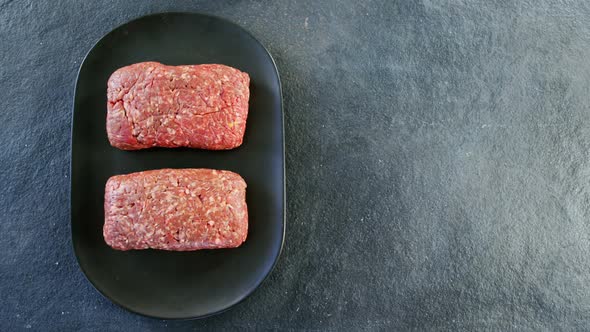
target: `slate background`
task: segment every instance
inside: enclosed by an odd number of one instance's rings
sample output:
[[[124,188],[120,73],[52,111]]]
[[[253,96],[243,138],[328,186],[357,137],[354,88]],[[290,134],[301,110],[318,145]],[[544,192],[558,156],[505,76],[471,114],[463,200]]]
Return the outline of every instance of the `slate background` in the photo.
[[[0,330],[162,330],[168,327],[235,330],[286,329],[418,329],[510,329],[527,330],[584,329],[590,325],[590,184],[590,62],[590,4],[585,1],[488,1],[484,0],[362,1],[9,1],[0,1],[0,183],[2,190],[0,197]],[[252,32],[274,54],[283,83],[287,153],[287,231],[283,255],[270,277],[251,297],[225,314],[199,321],[161,321],[130,314],[98,295],[78,268],[71,247],[68,206],[70,126],[74,86],[79,65],[96,40],[118,25],[142,15],[162,11],[201,11],[229,18]]]

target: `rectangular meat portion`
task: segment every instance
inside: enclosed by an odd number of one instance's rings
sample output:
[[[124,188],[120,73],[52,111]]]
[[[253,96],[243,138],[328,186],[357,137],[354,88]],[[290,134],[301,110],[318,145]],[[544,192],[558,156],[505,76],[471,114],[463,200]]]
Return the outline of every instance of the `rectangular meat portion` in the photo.
[[[239,174],[228,171],[205,169],[161,169],[114,176],[106,182],[104,206],[105,216],[103,235],[107,244],[117,250],[145,249],[156,249],[180,251],[221,248],[231,248],[240,246],[246,239],[248,230],[248,214],[245,196],[246,184]]]
[[[217,64],[169,66],[154,62],[143,62],[121,68],[114,72],[108,80],[107,93],[107,117],[106,126],[109,141],[112,146],[124,150],[135,150],[153,147],[187,147],[214,150],[223,150],[235,148],[242,144],[248,112],[249,90],[249,75],[234,68]]]

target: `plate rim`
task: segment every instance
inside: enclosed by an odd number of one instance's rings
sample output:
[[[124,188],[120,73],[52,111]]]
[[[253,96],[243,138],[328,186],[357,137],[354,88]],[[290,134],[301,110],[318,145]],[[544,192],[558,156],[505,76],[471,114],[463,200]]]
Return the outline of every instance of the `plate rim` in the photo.
[[[69,174],[70,178],[69,185],[69,199],[70,217],[69,224],[70,230],[71,248],[74,254],[78,266],[85,278],[99,294],[121,308],[138,315],[145,317],[156,319],[182,321],[202,319],[220,314],[227,311],[241,303],[255,292],[268,278],[276,267],[283,250],[286,231],[286,210],[287,206],[286,201],[286,171],[284,107],[282,85],[278,69],[276,62],[267,48],[249,31],[240,25],[226,18],[208,13],[197,11],[167,11],[148,14],[136,17],[116,26],[94,42],[84,56],[77,71],[71,108],[72,110],[70,126],[70,161]],[[114,32],[129,24],[151,17],[162,16],[167,15],[199,16],[218,20],[242,30],[247,35],[260,45],[265,52],[273,66],[277,79],[279,96],[280,116],[281,123],[280,127],[282,139],[281,152],[283,162],[282,173],[282,201],[283,205],[282,214],[282,230],[280,246],[272,265],[266,274],[259,283],[235,301],[222,309],[202,315],[181,317],[167,317],[149,314],[137,311],[110,297],[100,290],[90,278],[80,262],[80,260],[74,244],[72,206],[73,168],[73,146],[76,103],[76,99],[80,74],[88,57],[98,44]]]

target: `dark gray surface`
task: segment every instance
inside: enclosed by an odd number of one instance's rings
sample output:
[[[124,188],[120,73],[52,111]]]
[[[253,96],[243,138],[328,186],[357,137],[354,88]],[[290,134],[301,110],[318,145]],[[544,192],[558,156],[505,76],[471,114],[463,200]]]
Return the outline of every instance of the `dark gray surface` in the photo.
[[[586,328],[590,323],[590,203],[590,8],[586,1],[386,1],[298,2],[206,1],[3,1],[0,5],[0,99],[2,103],[0,139],[1,228],[0,255],[0,330],[129,329],[161,330],[166,327],[255,330],[264,328],[303,329],[468,329],[479,328],[533,330]],[[68,199],[71,102],[77,70],[84,56],[96,40],[116,26],[143,14],[171,10],[203,11],[231,19],[252,32],[274,55],[283,81],[287,148],[287,233],[283,255],[269,279],[250,298],[227,313],[201,321],[175,322],[159,321],[130,314],[98,295],[79,270],[71,249]]]

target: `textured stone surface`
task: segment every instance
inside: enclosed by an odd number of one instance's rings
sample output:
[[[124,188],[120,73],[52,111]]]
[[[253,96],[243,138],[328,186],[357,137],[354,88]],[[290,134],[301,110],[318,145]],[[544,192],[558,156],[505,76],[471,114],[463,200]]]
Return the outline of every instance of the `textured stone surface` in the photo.
[[[23,1],[0,1],[0,124],[0,182],[3,192],[0,198],[0,261],[0,330],[119,330],[179,328],[243,330],[280,329],[461,329],[544,330],[587,328],[590,323],[590,155],[590,6],[587,1],[460,1],[280,1]],[[249,299],[226,313],[201,321],[169,322],[140,317],[124,311],[98,294],[79,271],[71,247],[68,206],[70,118],[76,73],[85,54],[100,37],[118,25],[147,13],[185,10],[206,12],[229,18],[252,32],[275,56],[283,82],[287,152],[287,231],[284,252],[273,274]]]

